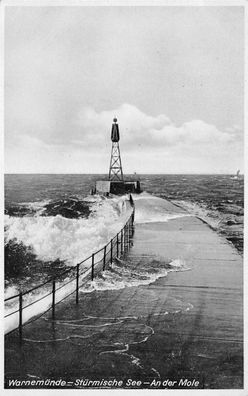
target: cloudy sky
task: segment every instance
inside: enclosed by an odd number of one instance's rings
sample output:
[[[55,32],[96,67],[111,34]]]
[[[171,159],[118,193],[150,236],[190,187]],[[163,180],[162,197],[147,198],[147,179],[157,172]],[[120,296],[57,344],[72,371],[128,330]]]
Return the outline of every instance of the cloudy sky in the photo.
[[[124,173],[233,173],[239,168],[243,171],[243,50],[244,46],[243,7],[160,7],[154,6],[106,7],[44,7],[5,7],[5,172],[10,173],[107,173],[109,164],[111,123],[114,116],[118,118],[121,136],[120,144]]]

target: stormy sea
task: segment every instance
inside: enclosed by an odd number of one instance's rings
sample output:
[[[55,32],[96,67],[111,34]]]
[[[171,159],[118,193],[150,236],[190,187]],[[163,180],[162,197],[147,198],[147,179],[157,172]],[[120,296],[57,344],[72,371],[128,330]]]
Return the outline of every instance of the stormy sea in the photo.
[[[126,197],[93,195],[89,194],[96,181],[107,175],[15,175],[5,175],[5,299],[17,295],[45,282],[52,277],[60,278],[60,282],[67,281],[65,272],[102,247],[120,231],[130,214]],[[124,373],[129,365],[147,374],[147,370],[155,376],[159,375],[154,367],[144,368],[138,358],[128,353],[129,345],[143,344],[154,332],[148,321],[145,326],[140,320],[150,308],[154,315],[158,315],[146,288],[139,288],[142,301],[146,301],[146,306],[137,298],[137,305],[140,311],[126,317],[102,317],[100,311],[98,315],[89,314],[99,299],[103,307],[107,304],[109,296],[121,289],[125,289],[124,293],[129,299],[136,286],[150,285],[174,271],[191,271],[186,264],[178,259],[166,262],[158,257],[150,257],[144,254],[134,268],[134,261],[116,260],[110,268],[92,282],[87,282],[81,290],[84,295],[81,308],[86,312],[83,317],[71,319],[69,311],[64,312],[64,318],[56,322],[57,330],[60,334],[54,341],[63,343],[59,353],[64,354],[68,345],[79,339],[81,347],[99,332],[102,334],[101,343],[97,345],[96,356],[104,358],[104,363],[94,363],[92,367],[101,373],[105,365],[118,358],[118,370],[122,367]],[[211,229],[222,236],[241,256],[243,252],[244,178],[227,175],[139,175],[143,193],[133,196],[134,201],[144,198],[150,202],[148,207],[141,204],[135,214],[135,224],[169,221],[177,217],[193,214],[209,225]],[[11,379],[13,372],[21,378],[35,375],[39,377],[41,368],[36,370],[32,365],[32,360],[28,359],[20,372],[20,367],[13,368],[16,359],[14,357],[5,376]],[[180,297],[166,301],[167,311],[163,314],[185,312],[192,308],[190,301],[186,301]],[[32,354],[32,343],[51,343],[49,332],[37,323],[37,340],[29,339],[28,353]],[[164,213],[163,206],[156,197],[170,201],[178,207],[178,212]],[[8,301],[5,307],[5,313],[18,312],[18,300]],[[39,288],[32,295],[27,295],[28,303],[47,292],[45,285],[44,290]],[[114,332],[114,327],[126,322],[124,335]],[[10,322],[6,332],[10,331],[16,325]],[[34,304],[32,316],[38,314]],[[113,354],[111,359],[106,355],[107,351]],[[128,178],[137,178],[137,175],[129,175]],[[40,350],[41,356],[44,352],[43,345]]]
[[[101,196],[92,196],[88,194],[96,181],[107,175],[55,175],[49,174],[17,175],[5,175],[5,292],[7,298],[18,291],[34,287],[37,283],[41,283],[51,276],[59,275],[65,268],[76,264],[88,255],[97,250],[121,229],[123,222],[120,206],[121,199],[117,197],[107,199]],[[142,175],[140,178],[143,191],[169,200],[202,219],[234,245],[241,255],[243,252],[244,181],[243,177],[238,178],[228,175]],[[146,222],[146,216],[138,221]]]

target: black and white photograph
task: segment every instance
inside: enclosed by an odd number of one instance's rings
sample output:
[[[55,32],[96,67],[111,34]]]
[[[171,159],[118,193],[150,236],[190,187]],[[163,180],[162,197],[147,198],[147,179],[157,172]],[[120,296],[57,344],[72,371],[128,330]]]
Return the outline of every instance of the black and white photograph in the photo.
[[[101,1],[21,1],[3,1],[0,7],[3,24],[3,184],[3,280],[3,366],[1,370],[4,392],[25,395],[32,391],[57,392],[130,391],[148,393],[168,390],[181,394],[186,391],[233,395],[246,395],[244,352],[244,272],[245,76],[245,23],[246,1]]]

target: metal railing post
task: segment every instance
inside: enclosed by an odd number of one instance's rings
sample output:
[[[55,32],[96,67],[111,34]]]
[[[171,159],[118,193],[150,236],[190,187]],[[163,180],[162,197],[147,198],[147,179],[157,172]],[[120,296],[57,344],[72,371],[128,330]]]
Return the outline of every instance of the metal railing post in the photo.
[[[111,243],[110,258],[110,262],[112,265],[113,257],[113,239],[111,239]]]
[[[121,231],[121,254],[123,254],[123,228]]]
[[[117,246],[116,255],[118,259],[119,253],[119,234],[117,234]]]
[[[53,280],[52,285],[52,316],[54,319],[55,315],[55,297],[56,287],[55,280]]]
[[[76,280],[76,303],[80,302],[79,301],[79,264],[77,264]]]
[[[126,249],[126,224],[124,227],[124,247],[123,245],[124,249],[124,253]]]
[[[127,223],[125,226],[125,236],[126,234],[125,243],[126,249],[127,251],[128,241],[128,236],[127,227]]]
[[[126,223],[125,227],[126,241],[126,251],[128,247],[128,226]]]
[[[134,223],[135,215],[135,211],[133,211],[132,218],[132,235],[134,235]]]
[[[105,270],[106,262],[106,248],[107,248],[105,245],[104,249],[103,264],[103,272]]]
[[[91,275],[91,279],[93,282],[94,276],[94,254],[92,254],[92,262]]]
[[[20,292],[19,297],[19,335],[21,340],[22,336],[22,312],[23,308],[22,305],[23,301],[22,292]]]

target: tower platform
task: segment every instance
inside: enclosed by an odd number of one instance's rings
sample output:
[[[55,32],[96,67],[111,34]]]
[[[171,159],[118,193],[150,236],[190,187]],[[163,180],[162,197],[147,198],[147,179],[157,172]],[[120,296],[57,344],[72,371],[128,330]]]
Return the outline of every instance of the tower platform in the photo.
[[[140,185],[140,181],[112,181],[108,180],[104,181],[105,180],[99,180],[101,181],[96,181],[95,189],[95,193],[104,194],[109,194],[109,193],[117,195],[121,195],[127,193],[140,193],[141,191]]]

